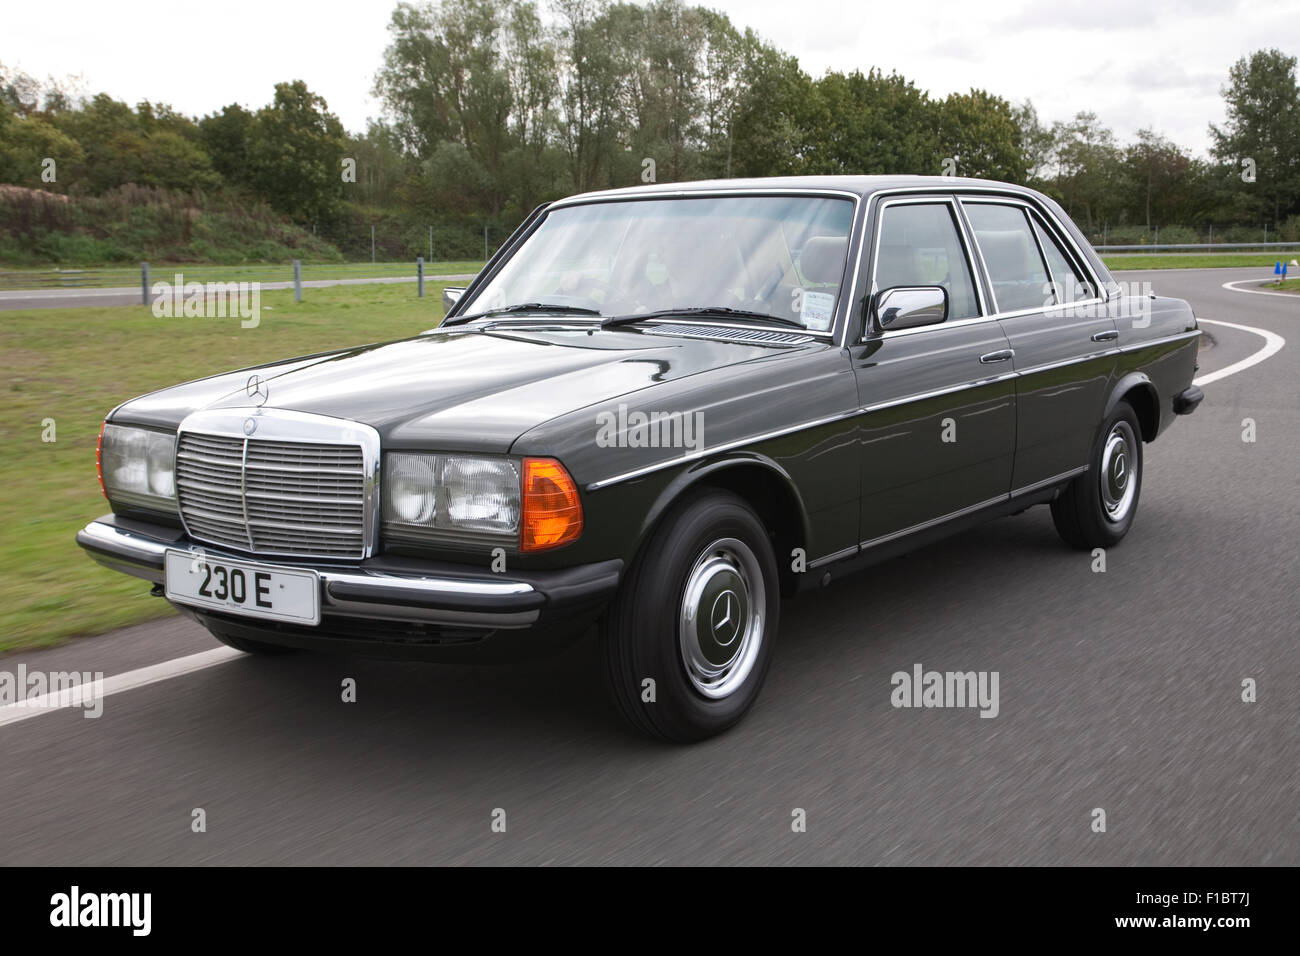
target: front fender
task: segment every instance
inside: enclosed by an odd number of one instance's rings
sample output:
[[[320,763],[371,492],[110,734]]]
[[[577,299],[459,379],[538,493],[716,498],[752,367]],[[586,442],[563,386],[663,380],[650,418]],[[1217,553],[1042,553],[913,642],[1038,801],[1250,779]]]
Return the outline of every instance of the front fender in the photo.
[[[637,551],[658,524],[664,513],[692,489],[708,483],[730,488],[745,497],[744,488],[757,482],[766,492],[779,491],[775,504],[785,509],[784,518],[798,543],[807,542],[809,538],[808,516],[803,498],[789,472],[772,458],[757,452],[739,450],[693,463],[681,471],[663,488],[643,518],[636,544]]]

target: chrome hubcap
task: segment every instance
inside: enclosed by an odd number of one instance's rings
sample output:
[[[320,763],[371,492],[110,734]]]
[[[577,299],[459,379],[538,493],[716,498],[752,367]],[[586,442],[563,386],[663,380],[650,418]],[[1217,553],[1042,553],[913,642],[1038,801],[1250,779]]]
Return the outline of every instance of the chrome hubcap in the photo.
[[[678,633],[681,658],[689,680],[698,692],[711,699],[724,698],[741,686],[750,674],[761,646],[765,621],[765,586],[757,558],[745,543],[732,537],[715,541],[703,550],[687,576],[680,608]]]
[[[1100,485],[1102,504],[1109,520],[1116,523],[1125,519],[1131,509],[1138,487],[1138,463],[1136,437],[1127,421],[1120,421],[1114,425],[1107,437],[1102,452]]]

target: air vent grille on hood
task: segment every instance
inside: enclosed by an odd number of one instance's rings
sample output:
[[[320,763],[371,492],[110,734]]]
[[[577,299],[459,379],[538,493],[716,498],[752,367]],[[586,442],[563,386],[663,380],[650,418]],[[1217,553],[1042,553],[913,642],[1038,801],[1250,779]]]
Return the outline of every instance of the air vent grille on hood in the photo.
[[[813,337],[795,332],[757,328],[723,327],[679,324],[660,324],[648,327],[644,330],[649,334],[694,338],[719,339],[767,344],[803,344],[811,341]]]

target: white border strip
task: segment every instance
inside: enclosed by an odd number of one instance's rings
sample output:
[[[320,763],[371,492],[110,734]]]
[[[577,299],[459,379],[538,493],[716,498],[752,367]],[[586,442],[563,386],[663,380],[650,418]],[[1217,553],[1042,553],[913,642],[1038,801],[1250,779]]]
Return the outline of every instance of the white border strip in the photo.
[[[221,664],[247,655],[228,646],[213,649],[105,678],[95,698],[100,699],[118,693],[135,689]],[[73,707],[84,708],[93,689],[79,687],[29,698],[0,707],[0,726]]]
[[[1266,295],[1289,298],[1300,303],[1300,294],[1274,291],[1270,291],[1259,289],[1248,289],[1238,288],[1239,285],[1251,282],[1258,282],[1259,280],[1251,279],[1253,280],[1239,280],[1223,283],[1221,287],[1228,290],[1241,293]]]
[[[1285,346],[1285,339],[1273,332],[1249,326],[1224,321],[1207,319],[1198,317],[1197,322],[1226,327],[1255,334],[1264,338],[1266,343],[1264,347],[1241,360],[1226,367],[1193,380],[1194,385],[1203,386],[1245,370],[1271,357]]]

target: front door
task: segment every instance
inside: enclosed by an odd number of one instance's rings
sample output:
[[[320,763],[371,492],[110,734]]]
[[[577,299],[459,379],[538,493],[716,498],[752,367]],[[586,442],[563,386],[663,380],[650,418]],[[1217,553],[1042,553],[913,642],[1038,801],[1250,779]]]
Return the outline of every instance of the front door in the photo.
[[[948,292],[949,312],[942,324],[883,332],[869,325],[860,341],[849,344],[859,391],[862,505],[859,540],[867,547],[1007,499],[1011,483],[1016,423],[1015,383],[1009,343],[997,321],[991,318],[977,284],[955,202],[951,198],[929,196],[884,200],[876,212],[875,239],[870,248],[872,293],[899,286],[943,286]]]

